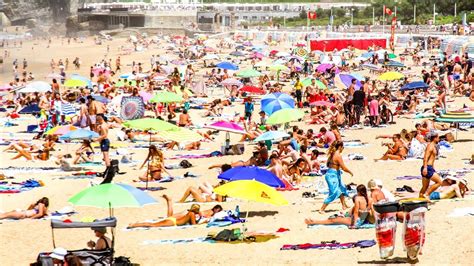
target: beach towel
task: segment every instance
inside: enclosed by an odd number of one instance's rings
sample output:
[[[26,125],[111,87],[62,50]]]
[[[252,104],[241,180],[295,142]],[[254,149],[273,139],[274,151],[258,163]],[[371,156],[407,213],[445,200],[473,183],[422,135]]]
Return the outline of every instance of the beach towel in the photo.
[[[102,164],[102,162],[85,162],[81,163],[77,165],[83,167],[90,166],[101,166]]]
[[[474,207],[466,207],[462,208],[456,208],[447,216],[450,217],[458,217],[469,216],[474,217]]]
[[[178,155],[168,158],[172,160],[177,159],[197,159],[204,158],[219,157],[224,155],[222,153],[218,151],[214,151],[214,152],[203,154],[191,154],[185,155],[187,154]]]
[[[7,183],[9,182],[3,182],[0,186],[0,194],[14,194],[23,192],[31,190],[38,187],[44,186],[43,182],[32,179],[21,182],[13,182]]]
[[[308,225],[307,228],[311,229],[324,228],[341,229],[348,229],[348,226],[346,225],[341,224],[337,225],[335,224],[333,225]],[[354,229],[371,229],[375,228],[375,224],[364,224],[360,226]]]
[[[166,244],[181,244],[200,243],[215,243],[215,241],[206,239],[206,237],[198,237],[200,238],[180,239],[172,239],[168,240],[164,239],[150,240],[145,240],[140,244],[143,245],[147,245]]]
[[[7,176],[16,176],[17,174],[30,173],[28,174],[36,173],[34,174],[57,172],[61,170],[57,167],[18,167],[10,166],[8,167],[0,168],[0,172]]]
[[[137,189],[139,189],[143,191],[159,191],[167,189],[165,188],[160,186],[158,187],[147,187],[149,188],[143,187],[137,187]]]
[[[366,248],[374,246],[377,243],[373,240],[363,240],[356,242],[340,243],[328,242],[330,243],[323,242],[319,244],[310,244],[310,243],[291,245],[284,245],[279,249],[282,250],[296,250],[319,249],[327,249],[331,250],[336,249],[342,249],[355,248],[357,247],[362,248]]]
[[[361,154],[355,153],[351,153],[347,155],[347,158],[350,160],[365,160],[365,157]]]
[[[363,143],[358,141],[344,141],[344,147],[349,147],[351,148],[364,147],[369,145],[367,143]]]

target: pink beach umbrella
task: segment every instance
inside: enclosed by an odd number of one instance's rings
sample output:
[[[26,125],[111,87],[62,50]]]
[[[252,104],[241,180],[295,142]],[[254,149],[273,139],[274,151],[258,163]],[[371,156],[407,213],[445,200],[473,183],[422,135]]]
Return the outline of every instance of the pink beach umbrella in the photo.
[[[215,122],[209,125],[206,125],[205,128],[216,129],[214,130],[224,131],[241,134],[245,134],[246,133],[244,129],[239,125],[233,122],[225,121],[222,120],[222,121]]]
[[[5,91],[13,89],[13,87],[11,85],[7,84],[3,85],[0,86],[0,91]]]
[[[145,91],[140,91],[139,94],[142,98],[144,102],[149,102],[150,98],[151,99],[153,95]]]
[[[234,86],[234,85],[239,87],[243,85],[242,82],[234,78],[228,78],[230,79],[226,79],[220,83],[222,84],[220,85],[227,86]]]

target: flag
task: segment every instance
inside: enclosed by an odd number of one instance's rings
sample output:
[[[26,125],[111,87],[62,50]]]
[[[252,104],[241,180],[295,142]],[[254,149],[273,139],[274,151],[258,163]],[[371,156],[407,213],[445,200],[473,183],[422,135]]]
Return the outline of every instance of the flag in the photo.
[[[385,7],[385,11],[384,9],[385,14],[390,15],[392,15],[392,11],[387,7]]]
[[[316,12],[308,11],[308,12],[307,16],[309,20],[316,20],[317,16],[317,13]]]

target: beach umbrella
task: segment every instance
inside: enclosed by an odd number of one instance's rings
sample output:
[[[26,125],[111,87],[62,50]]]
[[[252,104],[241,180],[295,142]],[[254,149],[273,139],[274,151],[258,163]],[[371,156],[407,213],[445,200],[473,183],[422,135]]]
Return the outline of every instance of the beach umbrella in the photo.
[[[278,53],[278,51],[276,50],[272,50],[268,53],[271,55],[274,55]]]
[[[198,133],[186,128],[178,128],[173,130],[161,131],[157,134],[165,139],[167,139],[172,141],[181,142],[192,142],[199,141],[203,139],[203,137],[199,134]]]
[[[265,94],[265,91],[260,88],[259,88],[255,86],[246,85],[239,89],[239,91],[246,92],[252,94]]]
[[[183,98],[177,94],[172,92],[166,91],[165,91],[154,95],[150,100],[151,103],[155,102],[166,103],[182,102],[183,100]]]
[[[229,78],[227,79],[226,79],[220,83],[221,85],[226,86],[234,86],[234,85],[239,87],[243,85],[242,82],[234,78]]]
[[[82,87],[87,86],[87,82],[86,82],[82,80],[76,79],[68,79],[64,84],[65,87]]]
[[[130,120],[123,123],[124,126],[130,128],[143,131],[158,131],[175,130],[179,129],[177,126],[165,121],[159,119],[147,118],[141,118],[143,119]]]
[[[215,130],[231,132],[240,134],[244,134],[246,133],[244,128],[243,128],[239,125],[233,122],[220,120],[209,125],[203,126],[206,128],[215,129]]]
[[[239,68],[238,66],[232,63],[224,61],[225,62],[221,62],[216,65],[217,68],[229,70],[238,70]]]
[[[244,41],[242,45],[247,46],[252,46],[253,44],[249,41],[245,41],[245,43]]]
[[[246,56],[244,55],[246,54],[241,51],[234,51],[232,52],[228,55],[239,57]]]
[[[79,128],[78,129],[70,131],[60,137],[60,139],[65,139],[69,140],[78,139],[94,139],[99,137],[99,134],[93,131],[85,129]]]
[[[391,60],[389,62],[385,64],[386,66],[393,67],[404,67],[406,66],[402,63],[397,61]]]
[[[269,66],[269,70],[276,71],[289,71],[289,68],[287,66],[280,64],[276,64]]]
[[[78,74],[72,74],[70,77],[70,79],[78,80],[82,80],[82,81],[86,82],[86,86],[90,88],[92,88],[92,84],[91,80],[85,77]]]
[[[295,102],[293,98],[289,95],[284,93],[273,93],[265,96],[261,99],[261,108],[265,113],[269,115],[281,109],[290,108],[294,108],[295,104]]]
[[[377,71],[381,69],[381,67],[374,64],[362,64],[362,67],[365,68],[372,70]]]
[[[298,120],[304,117],[304,113],[302,110],[296,109],[286,108],[288,109],[282,109],[275,112],[267,119],[267,124],[271,125],[280,124],[284,124],[289,122]]]
[[[148,102],[153,96],[151,93],[144,91],[139,91],[140,98],[141,96],[144,102]]]
[[[70,125],[66,125],[62,126],[57,126],[52,128],[45,132],[46,135],[63,135],[71,131],[78,129],[77,127]]]
[[[277,57],[288,57],[291,55],[287,52],[282,51],[275,54]]]
[[[384,81],[388,81],[399,80],[403,78],[404,78],[404,76],[403,74],[398,72],[393,72],[394,71],[390,72],[386,72],[382,74],[378,77],[379,80]]]
[[[310,105],[311,106],[325,106],[329,107],[336,106],[333,103],[325,101],[313,101],[315,102],[311,102]]]
[[[420,89],[425,89],[429,88],[429,85],[422,81],[413,81],[415,82],[411,82],[405,85],[400,88],[400,91],[406,91]]]
[[[219,56],[215,54],[209,54],[205,55],[202,59],[205,60],[215,60],[219,59]]]
[[[230,196],[228,197],[243,199],[256,202],[267,203],[279,206],[286,205],[288,204],[288,201],[277,191],[273,188],[260,182],[253,180],[240,180],[236,181],[230,182],[213,189],[215,193],[223,196]]]
[[[39,113],[41,110],[37,104],[31,104],[33,105],[28,105],[21,109],[18,113],[21,114],[32,114]]]
[[[263,54],[258,52],[254,52],[250,57],[251,58],[257,59],[261,59],[265,56]]]
[[[272,187],[281,188],[285,187],[285,184],[275,175],[271,172],[267,170],[254,166],[239,166],[230,169],[220,174],[217,178],[228,181],[249,180],[254,180],[262,183]]]
[[[327,89],[326,85],[324,83],[317,79],[315,79],[315,84],[319,89],[323,89],[323,90]],[[312,84],[312,78],[308,77],[309,78],[306,78],[301,81],[303,85],[304,86],[308,86]]]
[[[51,86],[49,83],[42,81],[34,81],[29,83],[25,85],[25,87],[19,90],[20,93],[27,93],[38,92],[43,93],[49,91],[51,91]]]
[[[130,185],[119,183],[107,183],[86,188],[80,192],[69,198],[68,202],[76,206],[84,206],[102,208],[109,208],[112,217],[112,208],[129,207],[141,207],[145,205],[158,203],[155,199],[146,193]]]
[[[262,76],[263,74],[256,70],[252,68],[251,69],[247,69],[237,72],[237,76],[239,77],[246,78],[250,78]]]
[[[357,90],[361,88],[359,87],[362,87],[362,85],[359,79],[354,76],[350,74],[339,74],[339,78],[341,81],[346,87],[347,88],[352,84],[352,80],[355,79],[357,80],[355,85],[355,89]]]
[[[11,85],[7,84],[3,85],[0,86],[0,91],[5,91],[13,89],[13,87]]]
[[[329,64],[325,63],[327,64],[321,64],[315,69],[319,72],[325,72],[329,69],[333,68],[334,66],[333,64]]]
[[[289,137],[289,134],[285,132],[281,131],[268,131],[258,136],[254,141],[256,142],[270,140],[281,139],[287,137]]]
[[[64,77],[58,73],[51,73],[47,75],[46,78],[53,79],[61,79]]]

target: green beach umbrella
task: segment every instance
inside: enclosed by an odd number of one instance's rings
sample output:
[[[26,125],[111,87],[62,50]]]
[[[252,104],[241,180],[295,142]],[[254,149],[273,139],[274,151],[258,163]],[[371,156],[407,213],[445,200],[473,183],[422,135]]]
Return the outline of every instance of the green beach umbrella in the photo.
[[[251,68],[252,69],[246,69],[238,72],[237,75],[239,77],[247,78],[258,77],[263,75],[262,73],[256,70]]]
[[[304,113],[302,110],[290,108],[284,108],[286,109],[281,109],[273,113],[267,120],[267,124],[273,125],[278,124],[284,124],[293,121],[295,121],[304,117]]]
[[[269,68],[270,70],[275,71],[287,71],[290,69],[286,66],[281,64],[274,64],[276,65],[271,65]]]
[[[87,82],[82,80],[76,79],[70,79],[68,80],[64,83],[65,88],[66,87],[82,87],[87,86]]]
[[[69,199],[68,201],[74,205],[79,206],[85,206],[101,208],[109,208],[112,216],[111,208],[128,207],[140,207],[149,204],[158,203],[155,199],[146,193],[130,185],[117,183],[108,183],[86,188]]]
[[[166,139],[178,142],[193,142],[202,140],[203,137],[199,134],[189,129],[185,128],[177,128],[179,129],[172,130],[162,131],[157,134]]]
[[[171,103],[175,102],[179,102],[183,101],[183,98],[179,95],[175,93],[167,91],[165,91],[154,95],[150,100],[150,102]]]
[[[158,131],[176,130],[180,128],[177,126],[165,121],[159,119],[147,118],[141,118],[143,119],[130,120],[123,123],[124,126],[130,128],[143,131],[147,130]]]
[[[391,53],[387,55],[389,56],[388,57],[391,59],[393,59],[397,57],[398,56],[392,53]]]
[[[315,81],[315,85],[320,89],[327,89],[327,88],[324,83],[323,84],[320,80],[316,79]],[[308,86],[312,84],[311,83],[312,78],[308,77],[301,81],[304,86]]]

